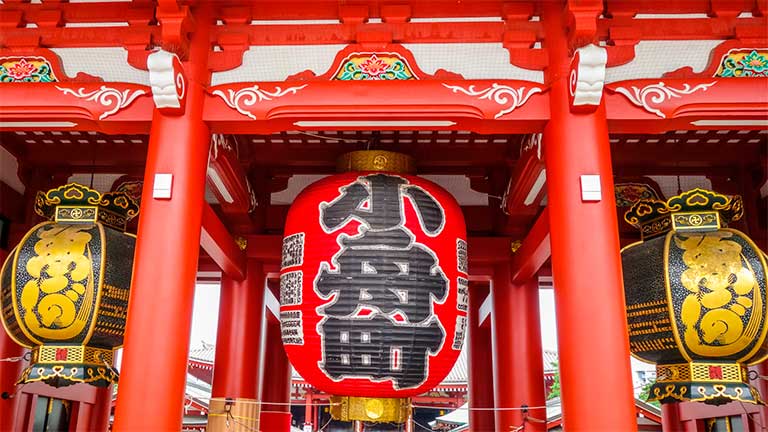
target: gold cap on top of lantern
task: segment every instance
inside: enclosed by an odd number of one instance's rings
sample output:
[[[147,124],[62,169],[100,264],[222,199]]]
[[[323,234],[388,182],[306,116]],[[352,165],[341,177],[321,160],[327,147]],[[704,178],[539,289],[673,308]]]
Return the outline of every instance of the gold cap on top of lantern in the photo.
[[[48,191],[37,193],[34,207],[37,214],[55,222],[68,223],[84,223],[101,222],[105,225],[121,231],[125,231],[127,222],[137,215],[139,211],[139,207],[135,200],[128,194],[124,192],[109,192],[102,194],[91,188],[75,183],[70,183]]]
[[[644,240],[664,234],[672,230],[677,232],[690,231],[713,231],[726,226],[729,222],[739,220],[743,215],[742,201],[740,196],[728,196],[699,188],[695,188],[673,197],[665,201],[659,200],[639,200],[626,212],[624,217],[627,222],[640,230]]]
[[[379,150],[361,150],[343,154],[337,161],[337,172],[364,171],[387,172],[403,174],[415,174],[416,170],[416,165],[413,157],[401,153]]]

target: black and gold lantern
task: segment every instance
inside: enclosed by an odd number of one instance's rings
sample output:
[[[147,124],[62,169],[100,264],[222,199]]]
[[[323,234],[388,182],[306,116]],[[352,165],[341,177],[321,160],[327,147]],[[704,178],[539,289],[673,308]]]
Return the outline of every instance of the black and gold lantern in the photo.
[[[8,334],[19,344],[32,350],[31,364],[23,372],[20,383],[42,381],[56,387],[79,383],[106,386],[118,380],[113,367],[113,350],[122,344],[132,272],[135,237],[124,232],[127,221],[137,215],[139,208],[133,199],[125,193],[111,192],[103,194],[79,184],[68,184],[44,193],[38,192],[34,211],[50,220],[33,227],[8,257],[0,272],[0,298],[2,323]]]
[[[744,233],[726,227],[729,222],[740,219],[743,213],[741,197],[729,197],[698,188],[665,200],[640,200],[625,215],[625,220],[641,230],[643,240],[622,250],[625,292],[631,351],[638,359],[657,364],[657,381],[650,389],[649,400],[664,403],[680,401],[698,401],[718,405],[735,400],[753,403],[762,403],[756,390],[748,384],[747,366],[762,361],[768,353],[766,315],[766,256]]]

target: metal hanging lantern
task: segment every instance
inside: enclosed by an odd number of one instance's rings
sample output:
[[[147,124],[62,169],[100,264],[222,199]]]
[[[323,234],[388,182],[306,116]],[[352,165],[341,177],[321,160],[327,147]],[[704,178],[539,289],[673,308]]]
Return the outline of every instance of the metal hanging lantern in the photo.
[[[631,351],[638,359],[657,364],[657,380],[650,390],[648,400],[664,403],[683,401],[698,401],[716,405],[734,401],[762,403],[756,390],[748,384],[747,365],[761,362],[768,353],[766,314],[766,274],[768,267],[765,254],[743,233],[726,227],[729,222],[740,219],[743,213],[741,198],[724,196],[707,190],[695,189],[665,200],[640,200],[625,215],[625,220],[642,231],[642,241],[622,249],[625,294]]]
[[[294,367],[312,385],[332,395],[331,414],[336,420],[403,423],[410,413],[410,397],[432,390],[448,374],[461,350],[466,328],[468,278],[466,231],[462,213],[454,198],[434,183],[406,173],[413,172],[413,159],[400,154],[380,151],[362,151],[344,155],[339,162],[341,173],[321,180],[306,188],[295,200],[289,212],[285,227],[280,289],[282,337],[286,351]]]
[[[57,388],[81,382],[103,387],[117,381],[117,374],[113,367],[113,350],[122,345],[132,273],[135,236],[124,232],[127,221],[138,214],[139,208],[129,195],[119,192],[101,193],[79,184],[68,184],[44,193],[38,191],[34,211],[50,220],[33,227],[8,257],[0,273],[0,298],[2,323],[7,333],[19,344],[31,349],[31,361],[18,383],[45,382]]]

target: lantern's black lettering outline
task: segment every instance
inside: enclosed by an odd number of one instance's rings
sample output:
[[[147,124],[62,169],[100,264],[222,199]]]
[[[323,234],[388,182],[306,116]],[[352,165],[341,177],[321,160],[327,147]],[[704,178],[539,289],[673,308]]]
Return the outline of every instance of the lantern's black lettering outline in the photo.
[[[426,348],[424,355],[424,368],[423,379],[416,383],[400,388],[397,379],[390,376],[377,377],[369,374],[354,375],[350,374],[340,374],[335,378],[325,369],[326,355],[324,348],[319,366],[329,379],[336,382],[349,378],[364,378],[374,382],[391,381],[396,389],[417,387],[425,382],[429,375],[429,358],[442,350],[447,335],[442,324],[434,313],[434,303],[443,304],[447,298],[450,291],[450,283],[439,265],[439,259],[431,249],[415,241],[415,235],[404,226],[405,216],[404,199],[407,195],[416,210],[420,225],[427,236],[433,237],[439,235],[446,223],[445,213],[437,200],[421,188],[410,184],[403,177],[380,174],[358,177],[354,182],[338,188],[340,195],[331,202],[323,202],[319,204],[319,222],[324,232],[329,234],[345,226],[352,220],[357,220],[360,224],[357,235],[339,234],[336,239],[340,249],[331,259],[331,263],[336,270],[332,270],[327,262],[321,262],[319,270],[313,284],[314,292],[321,298],[327,300],[334,298],[332,302],[319,306],[315,311],[324,318],[317,324],[317,331],[321,340],[321,346],[325,347],[325,335],[322,327],[330,317],[323,312],[338,299],[339,292],[323,293],[318,289],[318,282],[324,273],[338,273],[340,268],[339,257],[349,248],[357,248],[354,244],[349,244],[371,232],[383,232],[396,230],[405,234],[409,240],[407,244],[409,250],[415,246],[432,257],[435,263],[431,266],[429,274],[442,276],[445,288],[444,294],[438,298],[430,292],[429,313],[428,318],[417,325],[425,330],[436,325],[440,332],[439,346],[434,349]],[[383,229],[372,229],[370,222],[358,213],[374,213],[374,203],[371,183],[369,178],[374,176],[398,178],[401,182],[398,186],[398,198],[399,218],[394,224],[390,224]],[[323,217],[326,209],[346,198],[348,188],[364,188],[366,198],[358,199],[355,208],[347,213],[343,219],[329,221],[334,225],[329,227]],[[376,305],[358,304],[355,311],[349,315],[349,320],[358,320],[357,316],[364,307],[379,312],[362,319],[373,320],[378,316],[386,317],[393,326],[403,326],[414,327],[402,310],[396,309],[385,315]],[[421,214],[425,207],[434,213],[440,211],[440,225],[427,225]],[[367,244],[358,248],[368,250],[403,250],[403,247],[393,247],[382,244]],[[405,317],[407,323],[400,323],[393,319],[398,312]],[[418,188],[418,192],[410,192],[408,188]],[[393,345],[389,348],[400,348]]]

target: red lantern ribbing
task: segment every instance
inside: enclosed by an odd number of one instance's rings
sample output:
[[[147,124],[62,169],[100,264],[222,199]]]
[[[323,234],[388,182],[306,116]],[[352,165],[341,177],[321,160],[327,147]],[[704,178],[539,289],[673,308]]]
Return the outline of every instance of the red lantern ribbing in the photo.
[[[407,398],[430,390],[448,374],[461,350],[466,326],[468,288],[465,225],[459,206],[450,194],[432,182],[406,173],[412,159],[395,153],[373,151],[352,153],[343,159],[343,167],[353,171],[332,176],[313,184],[298,196],[286,220],[280,290],[282,337],[287,353],[297,371],[318,389],[337,396],[331,414],[342,420],[386,421],[404,422],[409,410]]]

